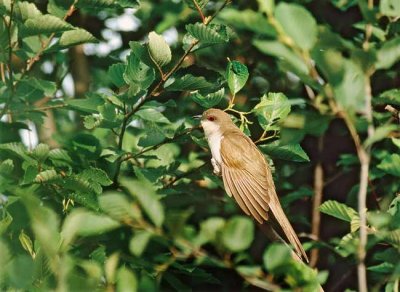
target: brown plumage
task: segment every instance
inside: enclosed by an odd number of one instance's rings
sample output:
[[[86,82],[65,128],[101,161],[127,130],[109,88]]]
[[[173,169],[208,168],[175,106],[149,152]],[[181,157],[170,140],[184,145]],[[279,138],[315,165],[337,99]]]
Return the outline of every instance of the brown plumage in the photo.
[[[288,240],[293,246],[298,255],[308,261],[307,256],[295,232],[283,211],[277,195],[269,166],[263,155],[258,149],[251,139],[244,135],[240,130],[231,120],[228,114],[220,110],[214,109],[209,109],[203,113],[202,120],[202,125],[206,135],[212,152],[213,158],[214,172],[222,175],[225,189],[229,196],[233,196],[240,207],[247,215],[251,215],[261,224],[269,220],[269,211],[279,224]]]

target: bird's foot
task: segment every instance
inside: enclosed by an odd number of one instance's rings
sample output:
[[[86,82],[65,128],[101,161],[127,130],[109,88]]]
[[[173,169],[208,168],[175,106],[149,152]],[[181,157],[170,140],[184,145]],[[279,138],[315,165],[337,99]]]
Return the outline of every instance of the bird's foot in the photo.
[[[218,176],[221,176],[221,170],[219,165],[215,159],[213,158],[211,158],[211,162],[213,166],[213,173]]]

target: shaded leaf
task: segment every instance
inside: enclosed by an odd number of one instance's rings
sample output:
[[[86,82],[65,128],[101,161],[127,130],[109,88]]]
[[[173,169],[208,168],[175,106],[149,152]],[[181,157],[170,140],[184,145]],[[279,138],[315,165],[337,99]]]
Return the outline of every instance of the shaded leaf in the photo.
[[[259,146],[263,152],[269,156],[274,159],[274,158],[291,161],[300,162],[305,162],[310,161],[310,160],[307,154],[300,145],[301,144],[295,144],[279,145],[279,141],[277,141],[264,145]]]
[[[33,18],[29,18],[24,24],[23,31],[22,29],[24,37],[29,36],[43,34],[55,33],[73,29],[73,26],[57,17],[49,14],[41,15],[37,17]]]
[[[229,37],[226,28],[226,26],[222,25],[210,24],[206,26],[205,24],[201,23],[196,23],[194,24],[190,24],[186,25],[186,29],[190,35],[204,44],[213,44],[224,43],[229,41]]]
[[[76,29],[65,32],[61,35],[61,37],[59,41],[59,45],[63,47],[68,47],[80,44],[89,43],[93,43],[97,42],[97,40],[92,34],[87,31],[83,29],[79,28],[80,29]]]
[[[186,74],[186,75],[179,77],[178,76],[171,79],[171,83],[167,83],[166,86],[165,86],[167,90],[172,91],[188,91],[205,89],[209,88],[213,86],[213,84],[209,82],[202,76],[197,77],[190,74]]]
[[[207,94],[205,96],[201,94],[198,92],[193,93],[191,96],[192,100],[196,102],[198,104],[206,108],[210,108],[215,106],[221,102],[225,95],[225,91],[224,88],[222,88],[216,92]]]
[[[247,67],[243,64],[237,61],[230,61],[227,66],[226,73],[226,78],[228,82],[228,85],[232,95],[235,96],[237,92],[238,92],[243,88],[246,83],[249,76],[249,73]]]
[[[377,166],[377,168],[378,168],[389,174],[400,177],[400,155],[398,154],[392,154],[389,156],[384,158]]]
[[[151,238],[152,234],[149,232],[145,230],[141,231],[140,230],[135,232],[135,233],[130,240],[129,245],[129,249],[132,254],[138,257],[140,257],[146,248],[148,243]]]

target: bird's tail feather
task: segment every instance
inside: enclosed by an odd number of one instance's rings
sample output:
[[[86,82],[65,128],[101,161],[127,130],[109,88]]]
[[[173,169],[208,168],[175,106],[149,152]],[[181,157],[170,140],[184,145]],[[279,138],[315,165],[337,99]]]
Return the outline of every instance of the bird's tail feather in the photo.
[[[272,197],[271,195],[271,200],[277,201],[275,202],[271,202],[269,205],[272,212],[276,220],[279,224],[288,240],[290,243],[294,248],[296,252],[300,257],[300,258],[304,258],[307,263],[309,262],[308,258],[298,238],[296,233],[290,223],[282,209],[281,205],[278,199],[276,194],[275,193]]]

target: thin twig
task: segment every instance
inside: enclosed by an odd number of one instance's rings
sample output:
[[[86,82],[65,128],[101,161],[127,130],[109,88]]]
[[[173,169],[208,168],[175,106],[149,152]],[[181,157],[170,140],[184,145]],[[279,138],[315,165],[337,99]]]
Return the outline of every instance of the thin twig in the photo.
[[[202,11],[200,6],[198,4],[196,0],[192,0],[192,1],[194,4],[202,20],[203,24],[205,24],[205,17]]]
[[[311,235],[316,239],[314,240],[319,240],[320,232],[321,215],[319,209],[322,202],[324,183],[324,172],[320,158],[316,165],[314,172],[314,193],[312,211],[312,226]],[[319,249],[312,249],[310,257],[310,266],[314,268],[317,264],[319,256]],[[319,137],[318,144],[318,150],[319,156],[323,149],[323,136]]]

